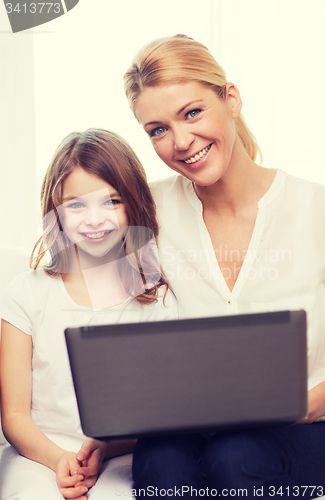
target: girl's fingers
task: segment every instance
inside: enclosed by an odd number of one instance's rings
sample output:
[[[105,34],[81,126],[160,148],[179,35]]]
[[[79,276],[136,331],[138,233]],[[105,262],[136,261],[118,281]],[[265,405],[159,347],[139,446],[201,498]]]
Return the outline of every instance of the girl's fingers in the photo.
[[[69,476],[65,476],[60,478],[60,488],[70,488],[75,486],[78,482],[82,482],[84,480],[84,476],[79,474],[77,475]]]
[[[89,490],[92,486],[94,486],[98,478],[97,474],[96,476],[91,476],[85,479],[84,479],[82,483],[77,483],[75,486],[75,487],[83,485],[87,486]]]
[[[77,454],[77,459],[82,462],[90,458],[91,454],[98,448],[98,442],[95,440],[91,438],[87,438],[83,443],[81,447],[81,448]]]
[[[60,492],[65,499],[83,500],[87,500],[87,497],[83,495],[88,492],[88,488],[84,485],[82,486],[71,488],[60,488]]]
[[[96,474],[96,473],[98,470],[97,468],[93,468],[93,467],[88,466],[86,467],[80,467],[77,472],[78,475],[82,475],[85,477],[87,477]]]

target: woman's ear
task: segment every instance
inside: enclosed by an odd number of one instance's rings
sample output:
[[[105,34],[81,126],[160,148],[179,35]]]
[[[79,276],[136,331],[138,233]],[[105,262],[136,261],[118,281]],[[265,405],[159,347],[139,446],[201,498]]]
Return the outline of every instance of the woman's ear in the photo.
[[[229,82],[226,85],[226,97],[233,120],[234,119],[238,118],[241,112],[242,106],[242,102],[239,91],[233,83]]]

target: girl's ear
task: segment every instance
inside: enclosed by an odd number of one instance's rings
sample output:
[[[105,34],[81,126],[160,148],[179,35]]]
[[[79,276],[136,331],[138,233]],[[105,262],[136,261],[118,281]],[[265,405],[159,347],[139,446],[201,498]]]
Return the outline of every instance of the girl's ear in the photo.
[[[242,102],[239,91],[233,83],[229,82],[226,85],[226,97],[233,120],[234,119],[238,118],[241,112],[242,106]]]

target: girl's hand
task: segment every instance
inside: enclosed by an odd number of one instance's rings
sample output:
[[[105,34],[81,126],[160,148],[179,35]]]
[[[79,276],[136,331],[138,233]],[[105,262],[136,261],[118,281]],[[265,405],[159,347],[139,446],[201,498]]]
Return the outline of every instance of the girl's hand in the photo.
[[[77,473],[84,477],[83,484],[90,488],[95,484],[98,478],[100,469],[104,460],[105,454],[106,443],[101,441],[96,440],[92,438],[87,438],[82,445],[80,450],[76,456],[77,460],[83,464],[77,468]]]
[[[84,476],[83,484],[90,488],[95,484],[98,478],[101,467],[104,460],[108,460],[115,457],[131,453],[133,452],[136,441],[135,439],[108,442],[100,441],[91,438],[87,438],[82,445],[82,446],[76,457],[78,461],[82,463],[82,466],[77,469],[77,474]]]
[[[325,414],[325,381],[319,384],[312,389],[308,391],[308,415],[299,423],[311,423],[321,416]]]
[[[88,492],[88,488],[85,484],[83,475],[77,473],[77,472],[81,465],[76,457],[76,453],[65,451],[58,461],[56,469],[56,480],[60,492],[65,499],[87,500],[87,496],[84,495]]]

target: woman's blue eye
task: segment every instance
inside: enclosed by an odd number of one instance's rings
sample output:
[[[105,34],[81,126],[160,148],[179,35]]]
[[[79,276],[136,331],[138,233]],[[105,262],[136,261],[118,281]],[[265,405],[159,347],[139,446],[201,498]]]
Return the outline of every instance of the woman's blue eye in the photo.
[[[164,127],[157,127],[157,128],[151,131],[150,134],[151,137],[158,136],[165,132],[166,128]]]
[[[200,109],[195,109],[190,111],[185,115],[189,118],[193,118],[197,116],[201,111]]]

